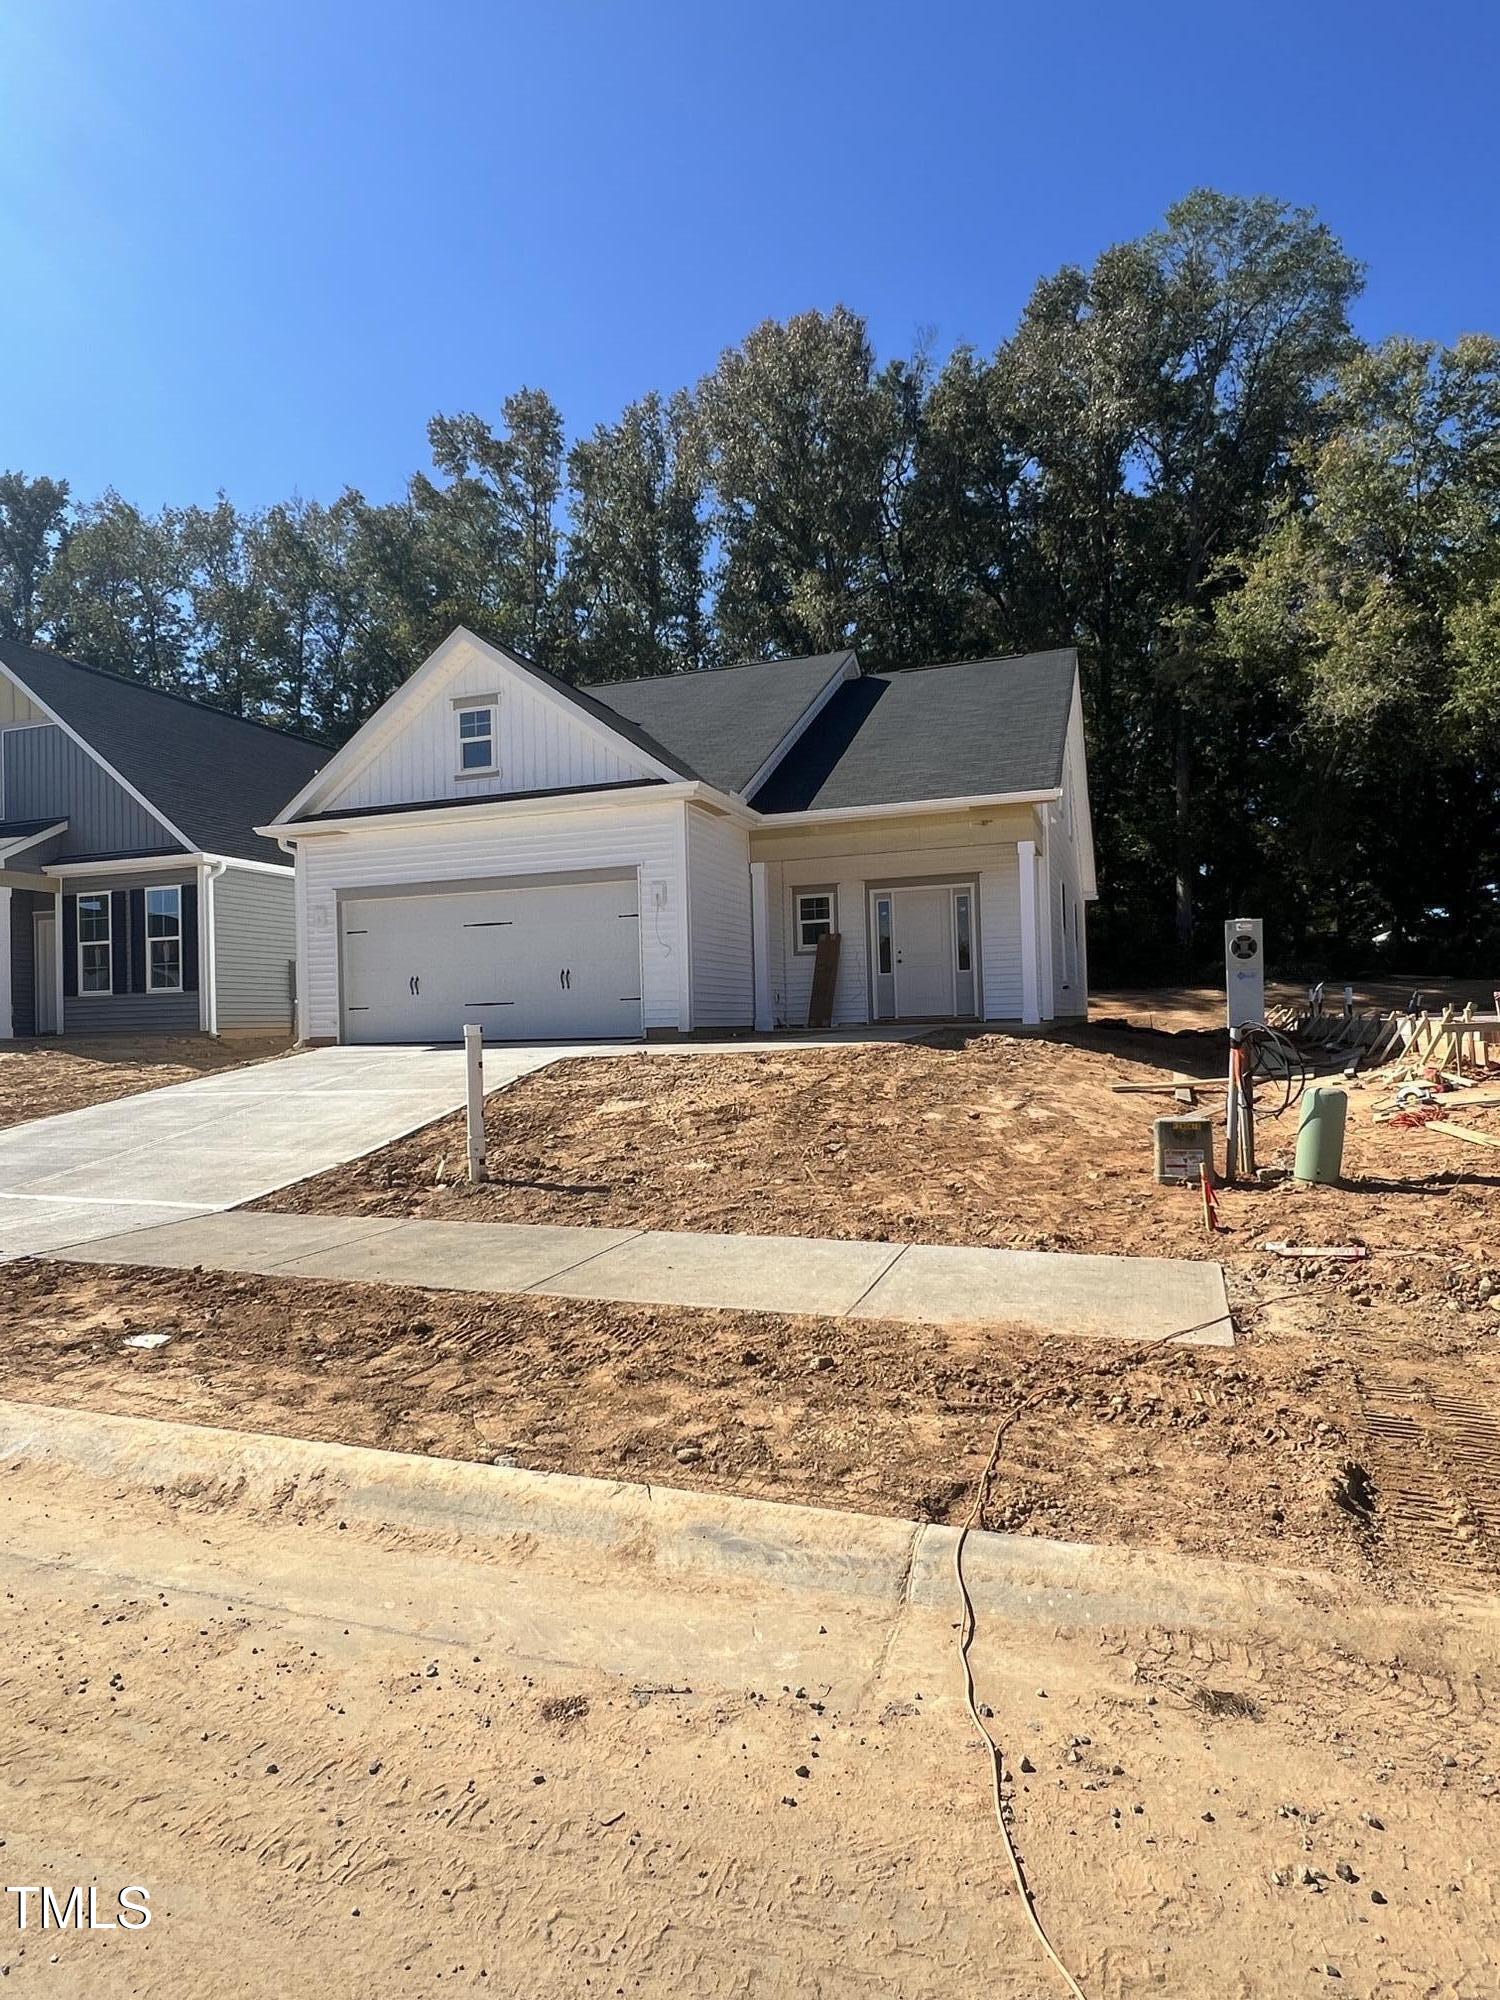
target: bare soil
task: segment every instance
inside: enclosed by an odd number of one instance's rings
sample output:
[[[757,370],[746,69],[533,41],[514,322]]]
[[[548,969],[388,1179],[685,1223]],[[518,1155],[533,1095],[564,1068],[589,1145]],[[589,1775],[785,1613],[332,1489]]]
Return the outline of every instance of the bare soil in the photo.
[[[1248,1286],[1239,1300],[1242,1350],[1159,1347],[1143,1352],[989,1326],[942,1329],[332,1284],[316,1281],[19,1262],[0,1268],[9,1397],[580,1473],[950,1521],[965,1513],[1000,1417],[1022,1402],[1026,1413],[1009,1434],[984,1515],[985,1525],[1024,1533],[1310,1564],[1398,1587],[1451,1571],[1488,1585],[1500,1555],[1499,1445],[1500,1349],[1490,1311],[1435,1312],[1416,1322],[1399,1308],[1347,1309],[1330,1281],[1317,1276],[1257,1305]],[[1368,1412],[1397,1394],[1413,1436],[1377,1436]],[[1475,1419],[1449,1432],[1437,1413],[1444,1396],[1461,1398]],[[141,1332],[171,1336],[155,1349],[124,1344]]]
[[[1223,985],[1095,989],[1090,996],[1090,1021],[1123,1020],[1134,1026],[1174,1032],[1185,1029],[1218,1029],[1225,1021],[1225,994]],[[1413,976],[1352,982],[1356,1006],[1382,1011],[1405,1008],[1415,993],[1423,996],[1422,1005],[1432,1010],[1475,1003],[1476,1011],[1492,1011],[1495,981]],[[1268,1006],[1297,1005],[1306,1000],[1308,984],[1268,979],[1266,993]],[[1327,1003],[1335,1007],[1342,1003],[1343,980],[1328,980]]]
[[[286,1038],[218,1040],[205,1036],[90,1037],[61,1040],[51,1037],[8,1044],[0,1054],[0,1128],[121,1098],[284,1054],[290,1045]]]
[[[1474,1305],[1491,1261],[1500,1283],[1500,1152],[1434,1133],[1373,1124],[1369,1108],[1386,1093],[1355,1081],[1342,1187],[1302,1190],[1288,1178],[1222,1194],[1223,1233],[1207,1233],[1197,1192],[1158,1186],[1153,1178],[1152,1121],[1180,1110],[1172,1095],[1119,1094],[1113,1086],[1168,1081],[1175,1072],[1206,1079],[1197,1106],[1222,1128],[1225,1043],[1220,1035],[1095,1028],[1051,1039],[953,1032],[919,1043],[626,1056],[554,1065],[489,1098],[485,1111],[489,1182],[466,1182],[462,1117],[446,1118],[407,1139],[255,1203],[265,1209],[766,1233],[1213,1259],[1264,1290],[1281,1290],[1301,1269],[1259,1249],[1268,1240],[1309,1246],[1368,1245],[1372,1258],[1332,1278],[1352,1305],[1431,1295]],[[1296,1112],[1257,1122],[1261,1165],[1290,1169]],[[1461,1122],[1500,1135],[1500,1107],[1461,1113]]]
[[[194,1497],[54,1478],[15,1464],[2,1472],[11,1529],[0,1552],[0,1783],[10,1884],[98,1884],[101,1917],[127,1882],[150,1889],[152,1927],[135,1933],[41,1930],[17,1931],[7,1891],[0,1968],[10,1987],[99,2000],[364,2000],[367,1995],[632,1995],[644,2000],[1048,2000],[1064,1991],[1028,1933],[991,1818],[986,1761],[962,1713],[947,1621],[912,1627],[867,1685],[813,1615],[802,1650],[823,1672],[789,1675],[763,1657],[703,1672],[707,1622],[750,1634],[754,1604],[711,1595],[682,1621],[700,1653],[658,1678],[516,1651],[504,1608],[538,1587],[452,1543],[415,1552],[395,1529],[246,1510],[224,1486]],[[1305,1640],[1262,1630],[1055,1629],[1050,1618],[980,1634],[979,1692],[1012,1752],[1010,1806],[1039,1912],[1090,2000],[1270,2000],[1325,1991],[1374,2000],[1473,2000],[1494,1990],[1495,1727],[1484,1652],[1384,1660],[1342,1644],[1337,1593],[1311,1600]],[[470,1631],[457,1640],[422,1631],[423,1568],[470,1555]],[[623,1551],[622,1572],[662,1618],[670,1582]]]

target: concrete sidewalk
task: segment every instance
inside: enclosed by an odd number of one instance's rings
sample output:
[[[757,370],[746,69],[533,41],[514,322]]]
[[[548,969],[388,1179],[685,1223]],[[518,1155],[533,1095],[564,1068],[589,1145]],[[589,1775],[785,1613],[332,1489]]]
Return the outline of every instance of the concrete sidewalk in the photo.
[[[903,1321],[921,1324],[1008,1323],[1057,1334],[1138,1341],[1178,1336],[1184,1344],[1234,1345],[1222,1267],[1207,1261],[1096,1256],[805,1238],[238,1211],[167,1222],[51,1253],[67,1261],[218,1270],[504,1294],[533,1293],[587,1300]]]

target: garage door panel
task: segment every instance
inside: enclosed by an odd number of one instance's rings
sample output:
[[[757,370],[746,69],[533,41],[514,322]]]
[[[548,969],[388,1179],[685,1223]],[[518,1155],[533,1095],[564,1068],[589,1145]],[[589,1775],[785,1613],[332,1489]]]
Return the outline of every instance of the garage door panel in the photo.
[[[345,1038],[352,1041],[456,1040],[467,1022],[476,1022],[492,1040],[555,1040],[636,1037],[642,1032],[641,979],[637,888],[633,879],[352,899],[342,905]]]

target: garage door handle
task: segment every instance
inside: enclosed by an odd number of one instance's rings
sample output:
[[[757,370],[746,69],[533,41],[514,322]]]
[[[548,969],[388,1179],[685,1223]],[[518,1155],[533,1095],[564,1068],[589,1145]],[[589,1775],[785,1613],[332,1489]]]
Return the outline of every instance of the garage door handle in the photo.
[[[565,968],[560,971],[560,990],[571,990],[571,969]]]
[[[419,976],[413,975],[409,981],[409,989],[413,997],[418,997],[420,990],[420,983]]]

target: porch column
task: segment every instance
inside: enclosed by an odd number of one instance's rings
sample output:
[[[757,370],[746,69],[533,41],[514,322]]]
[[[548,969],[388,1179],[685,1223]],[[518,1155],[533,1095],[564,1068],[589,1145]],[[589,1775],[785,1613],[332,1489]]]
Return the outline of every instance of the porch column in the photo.
[[[775,1026],[772,992],[770,948],[770,917],[768,863],[750,862],[754,1023],[755,1031],[763,1033],[770,1032]]]
[[[1054,904],[1054,888],[1049,839],[1043,848],[1038,865],[1040,888],[1038,903],[1038,943],[1040,958],[1040,1011],[1043,1021],[1050,1022],[1055,1018],[1054,961],[1057,916]]]
[[[8,887],[0,887],[0,1039],[10,1039],[14,1036],[13,996],[12,890]]]
[[[1030,839],[1017,841],[1021,959],[1022,1021],[1028,1024],[1040,1024],[1040,995],[1038,943],[1036,843]]]

